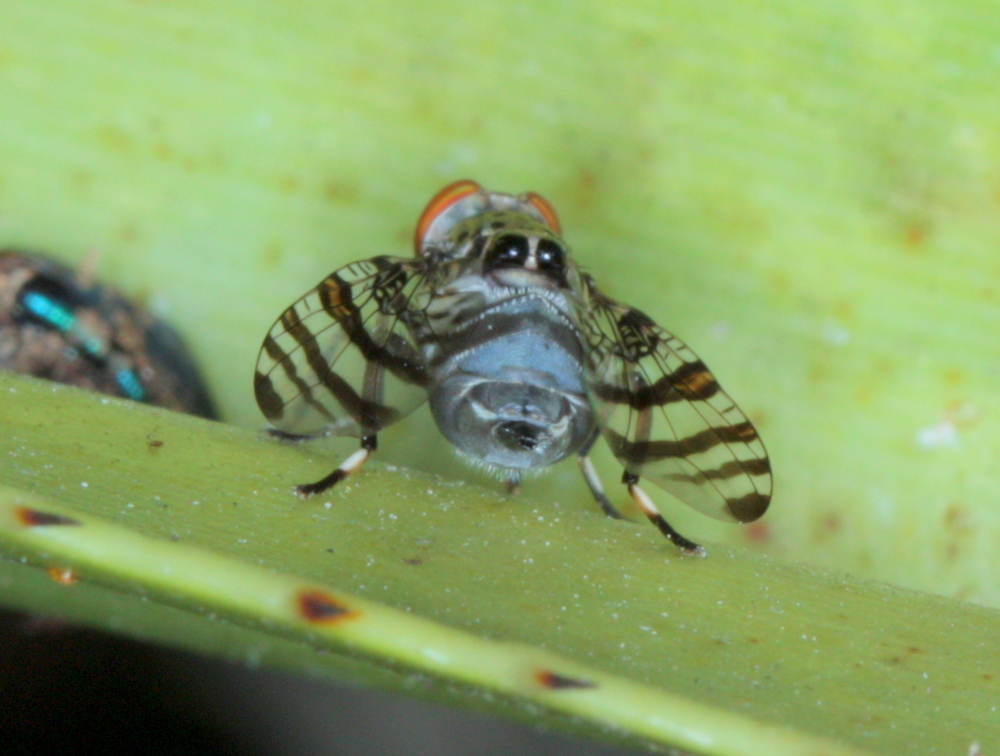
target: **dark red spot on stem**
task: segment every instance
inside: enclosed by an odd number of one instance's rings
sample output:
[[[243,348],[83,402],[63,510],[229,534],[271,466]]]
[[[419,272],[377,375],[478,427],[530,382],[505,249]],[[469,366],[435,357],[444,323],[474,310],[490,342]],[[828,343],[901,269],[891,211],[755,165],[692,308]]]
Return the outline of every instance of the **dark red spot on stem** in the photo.
[[[41,511],[25,507],[19,507],[15,509],[15,514],[18,520],[25,526],[44,526],[67,525],[81,525],[81,522],[72,518],[61,515]]]
[[[299,593],[297,600],[299,611],[308,621],[318,623],[330,623],[354,617],[358,614],[333,597],[319,590],[308,590]]]
[[[546,688],[554,690],[592,688],[597,687],[596,684],[588,680],[563,676],[548,670],[538,670],[535,674],[535,678],[538,683]]]

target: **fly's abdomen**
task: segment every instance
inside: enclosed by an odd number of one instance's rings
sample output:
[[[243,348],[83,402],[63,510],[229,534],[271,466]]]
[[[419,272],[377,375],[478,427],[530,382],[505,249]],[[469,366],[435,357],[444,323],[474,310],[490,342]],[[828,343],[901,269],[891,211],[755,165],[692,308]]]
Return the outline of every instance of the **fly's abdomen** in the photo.
[[[445,339],[429,340],[425,348],[432,373],[429,402],[439,430],[463,453],[491,467],[521,469],[551,465],[579,449],[591,434],[594,424],[583,378],[582,347],[576,327],[559,308],[543,297],[521,296],[493,306]]]

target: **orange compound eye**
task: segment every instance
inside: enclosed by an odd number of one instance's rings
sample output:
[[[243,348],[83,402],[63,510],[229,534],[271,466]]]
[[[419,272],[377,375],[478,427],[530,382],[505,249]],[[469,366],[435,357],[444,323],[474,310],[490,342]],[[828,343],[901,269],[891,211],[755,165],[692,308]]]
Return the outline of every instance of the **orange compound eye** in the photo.
[[[433,222],[445,211],[459,201],[481,190],[480,185],[470,180],[461,180],[448,185],[436,194],[429,202],[421,215],[416,228],[414,239],[415,251],[419,255],[426,234]]]
[[[556,212],[552,205],[543,197],[533,192],[530,192],[523,195],[524,199],[538,211],[542,216],[544,220],[557,234],[561,234],[561,226]]]

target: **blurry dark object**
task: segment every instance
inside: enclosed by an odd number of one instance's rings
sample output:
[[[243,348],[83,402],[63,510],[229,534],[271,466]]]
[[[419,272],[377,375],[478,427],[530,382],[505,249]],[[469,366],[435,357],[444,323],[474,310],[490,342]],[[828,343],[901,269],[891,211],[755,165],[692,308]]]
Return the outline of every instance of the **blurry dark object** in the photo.
[[[175,331],[110,288],[88,280],[88,276],[38,254],[7,250],[0,252],[0,369],[36,376],[211,419],[217,418],[213,402],[185,345]]]
[[[96,752],[169,756],[461,756],[627,756],[630,752],[533,730],[527,726],[381,692],[348,687],[265,668],[256,669],[147,644],[35,616],[0,610],[0,753],[65,756]]]
[[[198,715],[186,694],[170,676],[169,663],[188,658],[178,652],[171,652],[36,616],[0,611],[0,740],[2,753],[69,756],[97,752],[162,756],[256,756],[261,752],[239,747],[207,719]]]

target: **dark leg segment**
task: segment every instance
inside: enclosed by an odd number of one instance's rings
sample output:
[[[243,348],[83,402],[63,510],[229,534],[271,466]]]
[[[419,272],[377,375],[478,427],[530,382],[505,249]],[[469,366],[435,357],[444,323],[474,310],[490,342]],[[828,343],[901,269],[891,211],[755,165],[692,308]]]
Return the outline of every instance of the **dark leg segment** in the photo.
[[[649,496],[638,484],[640,477],[625,471],[621,481],[628,486],[629,493],[651,522],[684,553],[695,556],[707,556],[704,548],[682,536],[666,522]]]
[[[622,515],[606,496],[603,485],[589,457],[590,451],[601,434],[596,427],[588,440],[578,452],[578,460],[582,474],[595,499],[607,516],[610,518],[631,521]]]
[[[603,486],[590,459],[586,454],[578,457],[579,464],[583,475],[595,499],[607,516],[611,518],[629,521],[630,519],[621,514],[608,498],[605,493]]]
[[[508,495],[512,496],[517,494],[519,490],[521,481],[521,475],[518,471],[508,470],[506,480],[506,486]]]
[[[309,435],[289,433],[273,428],[269,428],[264,431],[268,437],[273,438],[286,443],[300,443],[325,437],[326,436]]]
[[[359,469],[377,448],[377,434],[372,434],[361,437],[361,448],[352,454],[334,471],[322,479],[313,483],[299,485],[294,487],[294,493],[300,497],[305,498],[326,491]]]

